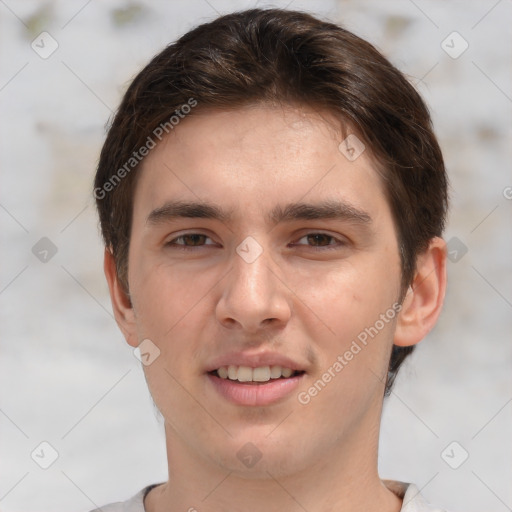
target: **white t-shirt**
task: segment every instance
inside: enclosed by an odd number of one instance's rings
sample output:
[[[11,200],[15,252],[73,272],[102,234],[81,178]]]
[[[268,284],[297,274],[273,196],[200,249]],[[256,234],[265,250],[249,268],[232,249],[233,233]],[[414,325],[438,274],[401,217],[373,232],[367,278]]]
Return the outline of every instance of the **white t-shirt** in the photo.
[[[447,512],[446,510],[430,505],[423,497],[420,493],[416,485],[397,481],[384,480],[385,485],[400,498],[403,500],[401,512]],[[144,499],[147,493],[153,488],[161,484],[155,484],[146,487],[126,501],[113,503],[90,512],[145,512],[144,503]]]

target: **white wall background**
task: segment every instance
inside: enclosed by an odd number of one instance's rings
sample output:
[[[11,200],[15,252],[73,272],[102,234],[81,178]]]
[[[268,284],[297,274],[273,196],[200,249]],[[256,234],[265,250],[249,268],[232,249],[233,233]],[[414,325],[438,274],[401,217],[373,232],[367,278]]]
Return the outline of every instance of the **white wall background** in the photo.
[[[139,365],[114,323],[102,270],[102,249],[90,190],[106,122],[130,79],[154,53],[196,24],[232,10],[269,4],[247,0],[133,1],[0,0],[0,187],[0,440],[0,510],[85,511],[109,502],[127,498],[146,485],[167,479],[163,430],[152,403]],[[338,22],[377,45],[418,87],[430,106],[452,182],[452,205],[446,240],[456,237],[467,247],[467,254],[449,265],[449,288],[444,312],[438,325],[404,367],[392,395],[386,402],[382,428],[380,464],[381,477],[415,482],[430,501],[457,512],[504,512],[512,509],[512,439],[511,334],[512,330],[511,239],[512,180],[510,143],[512,114],[511,37],[512,2],[508,0],[455,1],[427,0],[351,0],[285,1],[272,5],[307,10]],[[440,453],[454,440],[470,454],[468,460],[457,469],[449,468]],[[30,456],[43,440],[51,444],[60,456],[44,471]],[[456,30],[470,46],[457,60],[450,57],[440,43]],[[30,45],[43,30],[49,32],[59,48],[45,60]],[[48,237],[58,250],[45,264],[31,250],[42,237]],[[455,39],[453,52],[464,42]]]

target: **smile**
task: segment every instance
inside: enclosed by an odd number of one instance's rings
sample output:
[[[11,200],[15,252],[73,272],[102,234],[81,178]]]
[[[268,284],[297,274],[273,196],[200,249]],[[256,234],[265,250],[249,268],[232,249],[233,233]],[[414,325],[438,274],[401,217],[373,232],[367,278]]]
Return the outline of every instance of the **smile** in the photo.
[[[231,365],[227,366],[223,366],[212,373],[223,379],[228,379],[233,381],[246,382],[267,382],[274,379],[288,378],[296,374],[302,373],[289,368],[277,365],[252,368],[248,366],[240,366]]]
[[[302,371],[296,371],[289,368],[277,366],[266,366],[254,368],[243,366],[230,365],[221,367],[208,373],[207,376],[215,391],[223,398],[237,405],[250,406],[266,406],[283,400],[292,394],[306,373]]]

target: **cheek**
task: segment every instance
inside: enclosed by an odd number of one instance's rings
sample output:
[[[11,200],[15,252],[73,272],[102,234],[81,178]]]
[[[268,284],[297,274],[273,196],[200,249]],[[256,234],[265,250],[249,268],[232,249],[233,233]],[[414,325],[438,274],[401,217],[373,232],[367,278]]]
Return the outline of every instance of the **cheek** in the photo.
[[[297,296],[310,311],[310,313],[324,324],[325,332],[330,334],[337,340],[346,340],[357,336],[363,329],[372,325],[394,304],[398,297],[400,276],[389,271],[389,265],[363,261],[350,265],[346,262],[341,262],[338,269],[327,272],[312,272],[308,275],[302,274],[301,278],[296,283]]]
[[[173,265],[165,264],[148,265],[147,270],[141,273],[134,294],[134,306],[139,339],[149,339],[157,346],[161,356],[158,362],[174,375],[186,380],[196,375],[184,370],[197,367],[205,348],[205,333],[214,332],[215,318],[215,298],[218,294],[222,272],[199,270],[195,267],[176,269]],[[169,375],[158,371],[159,365],[145,369],[155,386],[160,384],[160,378],[170,386]]]
[[[134,307],[138,325],[142,335],[154,337],[156,343],[171,336],[174,330],[179,330],[183,320],[194,313],[201,300],[212,286],[206,276],[198,278],[197,274],[192,275],[182,270],[178,272],[172,265],[164,264],[155,264],[147,260],[147,264],[143,267],[133,269],[133,285],[131,289],[134,301]]]
[[[331,401],[340,402],[340,412],[349,413],[355,405],[369,399],[381,386],[380,379],[385,379],[394,332],[400,276],[399,268],[393,273],[389,260],[382,264],[374,260],[355,265],[346,266],[323,276],[318,275],[302,281],[300,298],[304,297],[307,307],[299,315],[305,316],[307,311],[314,311],[311,322],[300,325],[317,348],[319,383],[312,391],[313,396],[320,388],[322,396],[316,403],[319,408]]]

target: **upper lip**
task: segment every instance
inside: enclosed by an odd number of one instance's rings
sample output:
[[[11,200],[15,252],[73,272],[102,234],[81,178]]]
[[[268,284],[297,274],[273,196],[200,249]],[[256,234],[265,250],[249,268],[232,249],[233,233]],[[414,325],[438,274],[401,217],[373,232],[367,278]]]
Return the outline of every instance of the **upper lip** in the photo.
[[[295,361],[281,354],[273,352],[262,352],[258,353],[240,352],[233,352],[225,354],[214,359],[207,365],[206,372],[214,371],[224,366],[245,366],[253,368],[267,366],[280,366],[285,368],[289,368],[295,371],[305,371],[305,365]]]

